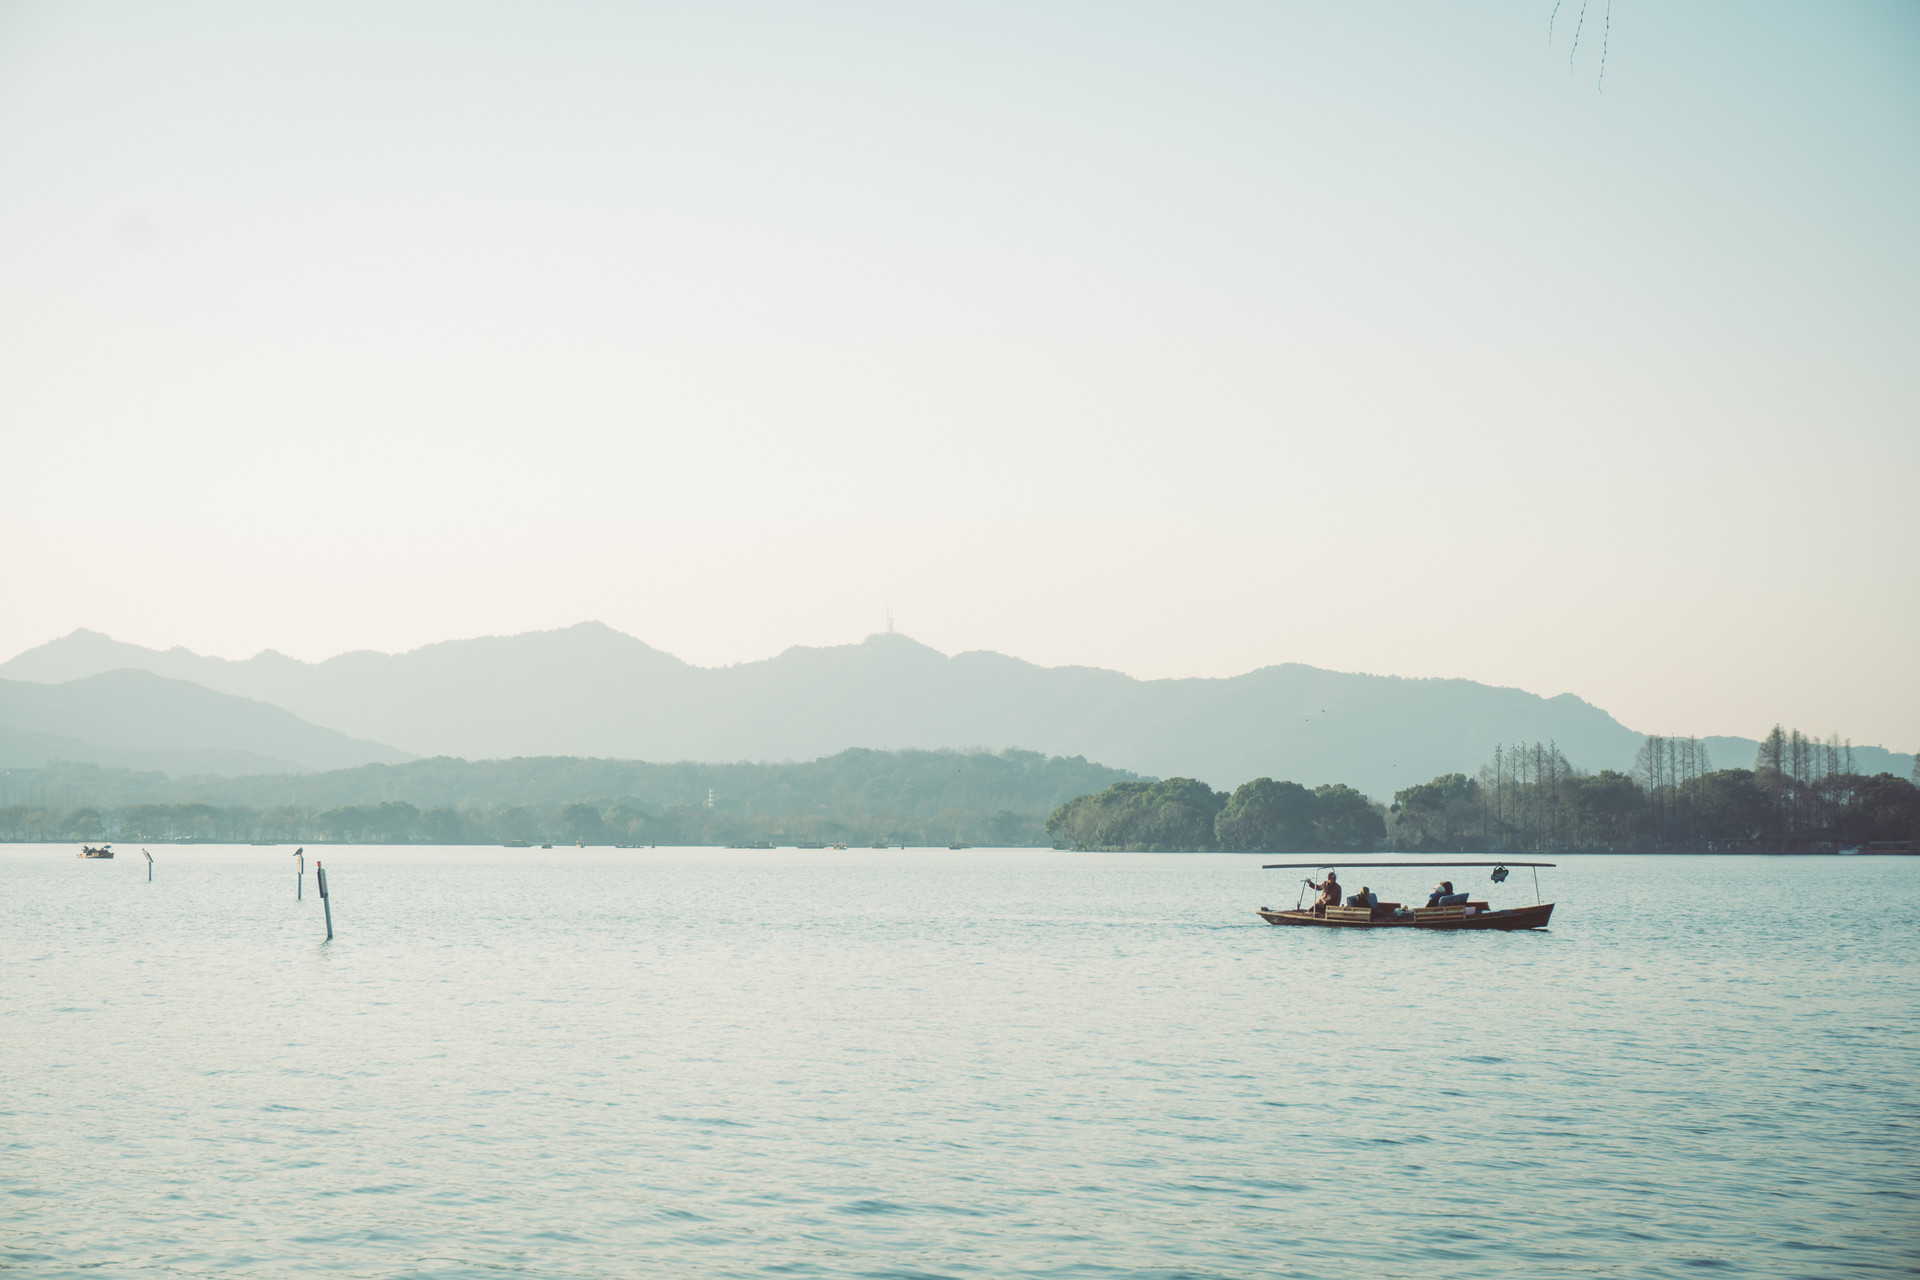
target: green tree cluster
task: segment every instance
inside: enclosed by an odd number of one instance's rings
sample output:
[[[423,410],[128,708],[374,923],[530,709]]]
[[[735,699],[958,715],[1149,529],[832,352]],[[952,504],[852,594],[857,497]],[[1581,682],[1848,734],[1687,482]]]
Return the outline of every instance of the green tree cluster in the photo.
[[[1056,808],[1046,821],[1046,832],[1056,841],[1076,849],[1151,852],[1187,851],[1213,848],[1215,821],[1228,798],[1194,779],[1172,778],[1157,782],[1134,781],[1117,783],[1103,791],[1074,798]]]
[[[1155,783],[1126,782],[1066,802],[1047,819],[1047,830],[1057,843],[1088,851],[1166,852],[1211,850],[1260,851],[1350,850],[1374,847],[1384,832],[1384,822],[1377,808],[1362,793],[1342,784],[1329,784],[1310,790],[1296,783],[1262,778],[1243,784],[1229,796],[1192,779],[1177,778]]]

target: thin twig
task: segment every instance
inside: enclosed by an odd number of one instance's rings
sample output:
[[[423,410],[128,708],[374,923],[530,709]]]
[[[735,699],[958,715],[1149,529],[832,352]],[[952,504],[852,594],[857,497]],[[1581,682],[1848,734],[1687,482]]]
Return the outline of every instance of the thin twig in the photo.
[[[1582,0],[1569,57],[1569,65],[1571,70],[1584,24],[1584,17],[1587,6],[1587,0]]]
[[[1604,75],[1610,31],[1611,0],[1606,0],[1605,17],[1603,28],[1603,43],[1598,76],[1596,82],[1596,93],[1603,92]]]

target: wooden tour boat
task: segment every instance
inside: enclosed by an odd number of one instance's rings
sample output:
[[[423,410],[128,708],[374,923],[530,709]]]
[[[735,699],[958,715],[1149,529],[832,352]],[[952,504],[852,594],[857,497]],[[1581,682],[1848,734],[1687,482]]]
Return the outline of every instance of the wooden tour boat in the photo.
[[[1537,901],[1535,905],[1493,909],[1488,902],[1471,899],[1471,894],[1455,893],[1445,905],[1409,906],[1378,899],[1370,905],[1353,905],[1351,896],[1344,905],[1306,905],[1306,889],[1318,888],[1313,878],[1307,878],[1295,909],[1272,910],[1262,906],[1257,914],[1271,925],[1365,929],[1408,928],[1431,930],[1517,930],[1546,928],[1556,904]],[[1383,868],[1493,868],[1492,881],[1498,885],[1507,879],[1509,867],[1533,868],[1537,900],[1538,896],[1537,869],[1557,864],[1522,862],[1352,862],[1340,864],[1266,864],[1262,869],[1311,869],[1315,872]]]
[[[86,859],[96,859],[100,858],[111,859],[115,856],[110,845],[104,844],[97,848],[90,846],[83,845],[83,850],[76,857]]]

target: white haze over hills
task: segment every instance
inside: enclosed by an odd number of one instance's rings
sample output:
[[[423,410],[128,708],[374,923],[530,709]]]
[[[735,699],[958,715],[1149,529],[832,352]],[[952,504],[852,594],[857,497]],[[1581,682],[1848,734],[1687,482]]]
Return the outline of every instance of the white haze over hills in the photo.
[[[809,759],[850,748],[1021,747],[1160,776],[1191,775],[1225,788],[1256,776],[1351,784],[1378,798],[1446,771],[1471,771],[1501,743],[1554,740],[1572,762],[1587,769],[1628,768],[1643,736],[1572,694],[1550,698],[1458,679],[1415,679],[1335,672],[1289,663],[1229,678],[1144,680],[1087,667],[1043,667],[987,651],[946,655],[901,635],[876,635],[859,644],[788,650],[771,659],[718,668],[696,667],[598,622],[558,630],[443,642],[400,654],[353,652],[312,664],[267,651],[243,662],[134,646],[83,629],[0,663],[0,677],[62,688],[133,669],[278,709],[357,741],[362,760],[332,758],[340,764],[399,759],[406,753],[477,759],[545,755],[711,761]],[[1751,766],[1753,739],[1708,739],[1720,767]],[[1875,748],[1855,748],[1862,770],[1907,773],[1912,759]],[[274,752],[316,768],[317,745]]]
[[[171,773],[250,774],[333,770],[368,763],[391,763],[406,760],[408,754],[313,724],[278,706],[217,691],[186,680],[163,677],[128,663],[54,684],[0,679],[0,769],[37,768],[50,759]]]

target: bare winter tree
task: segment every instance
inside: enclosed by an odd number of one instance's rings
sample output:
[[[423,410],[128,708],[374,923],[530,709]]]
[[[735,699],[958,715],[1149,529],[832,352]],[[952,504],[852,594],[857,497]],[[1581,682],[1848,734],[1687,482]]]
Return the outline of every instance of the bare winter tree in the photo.
[[[1498,830],[1507,825],[1507,788],[1504,783],[1507,779],[1507,769],[1500,757],[1500,743],[1494,743],[1494,829]]]
[[[1789,815],[1790,830],[1798,832],[1804,829],[1808,822],[1815,764],[1815,743],[1797,728],[1790,732],[1788,742],[1789,772],[1792,779]]]
[[[1542,810],[1543,791],[1542,784],[1545,775],[1547,758],[1544,746],[1536,741],[1532,746],[1533,802],[1532,806],[1533,816],[1532,828],[1533,832],[1532,848],[1542,848],[1545,834],[1545,815]]]
[[[1780,725],[1776,724],[1766,737],[1760,742],[1755,765],[1756,772],[1780,774],[1784,772],[1785,760],[1785,735]]]
[[[1542,847],[1558,847],[1560,831],[1560,817],[1559,786],[1564,762],[1558,751],[1556,741],[1550,739],[1547,758],[1549,773],[1548,796],[1549,844]]]
[[[1665,739],[1658,735],[1648,735],[1637,752],[1633,765],[1632,775],[1653,809],[1656,826],[1664,831],[1665,824]]]

